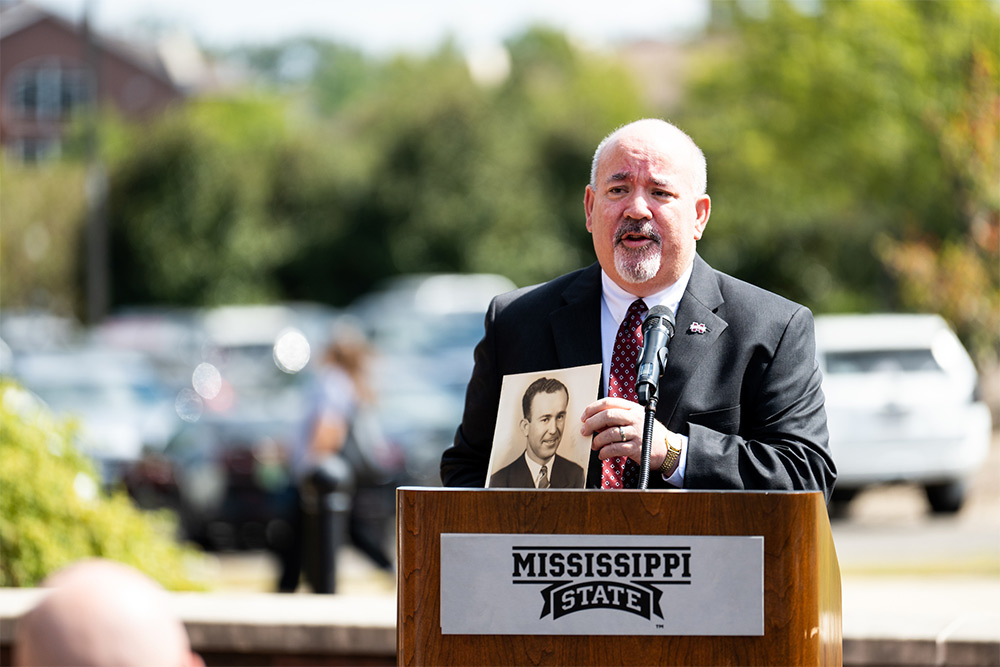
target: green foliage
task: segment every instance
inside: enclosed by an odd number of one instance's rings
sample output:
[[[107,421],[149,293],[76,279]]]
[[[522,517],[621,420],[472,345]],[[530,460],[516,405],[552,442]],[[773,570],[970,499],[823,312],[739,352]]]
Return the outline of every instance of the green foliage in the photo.
[[[942,296],[933,298],[915,284],[927,281],[904,272],[914,264],[889,247],[919,240],[937,253],[959,244],[990,278],[975,296],[981,303],[965,312],[981,312],[997,299],[998,159],[998,51],[1000,23],[996,4],[985,0],[914,2],[902,0],[823,1],[817,13],[802,13],[790,2],[777,0],[759,5],[767,11],[749,17],[734,3],[717,3],[728,19],[704,50],[678,121],[700,142],[709,159],[713,214],[700,251],[716,265],[824,311],[910,308],[949,313],[968,341],[982,341],[986,320],[957,315]],[[944,261],[935,276],[947,278]],[[998,345],[995,327],[988,346]]]
[[[110,125],[103,134],[110,171],[113,304],[199,305],[291,299],[344,305],[393,273],[440,271],[503,273],[519,284],[538,282],[593,261],[591,240],[584,227],[582,197],[594,145],[614,126],[655,112],[645,105],[642,87],[658,85],[649,70],[629,70],[610,57],[581,50],[557,32],[536,27],[507,42],[511,68],[506,80],[487,84],[474,80],[462,55],[448,42],[429,56],[376,61],[342,46],[309,38],[239,52],[263,76],[265,85],[240,97],[193,100],[148,126]],[[998,250],[1000,234],[1000,22],[995,1],[914,2],[903,0],[837,0],[805,4],[788,0],[739,3],[713,2],[714,22],[704,39],[691,45],[681,106],[660,112],[690,133],[708,154],[713,213],[700,251],[715,266],[804,303],[817,311],[930,310],[945,313],[980,360],[1000,352]],[[25,180],[25,187],[44,193],[28,203],[17,174],[5,168],[3,271],[0,296],[8,303],[28,302],[29,280],[43,275],[17,254],[27,241],[29,226],[63,214],[53,191]],[[55,262],[51,281],[66,278],[69,262]]]
[[[39,307],[45,307],[64,312],[73,312],[76,296],[69,286],[77,283],[78,267],[77,249],[84,236],[84,226],[86,221],[85,184],[86,171],[82,166],[68,163],[58,164],[46,170],[38,170],[4,160],[0,164],[0,215],[3,236],[0,246],[0,302],[5,309]]]
[[[305,37],[286,40],[272,45],[243,46],[232,49],[225,57],[244,64],[253,73],[263,86],[285,93],[297,94],[307,89],[310,102],[322,114],[334,114],[350,102],[381,85],[381,68],[356,49],[320,39]]]
[[[111,249],[114,304],[159,303],[197,306],[270,300],[282,295],[272,271],[289,257],[298,241],[286,207],[297,197],[295,181],[308,167],[286,133],[285,109],[278,103],[254,100],[204,100],[170,113],[154,125],[132,128],[129,152],[112,156],[108,209],[112,243]]]
[[[382,83],[379,67],[367,61],[363,55],[355,50],[327,42],[312,42],[316,55],[316,67],[313,73],[311,89],[317,110],[322,114],[334,114],[364,94],[377,89]]]
[[[357,232],[348,234],[348,242],[367,259],[385,259],[381,265],[366,263],[372,281],[395,272],[457,271],[501,273],[522,284],[539,281],[593,261],[591,242],[583,223],[582,201],[593,148],[607,130],[642,113],[641,99],[625,73],[571,47],[563,36],[536,29],[509,43],[511,70],[508,80],[491,88],[472,81],[465,62],[447,46],[425,61],[401,59],[391,63],[383,74],[384,85],[358,105],[346,109],[340,119],[373,157],[368,180],[360,186],[361,197],[345,203]],[[358,238],[372,241],[376,248],[358,247]]]
[[[639,97],[625,73],[575,49],[559,34],[537,30],[511,42],[512,70],[508,81],[490,87],[475,83],[463,58],[448,44],[426,58],[400,57],[385,63],[359,62],[357,53],[313,40],[293,45],[312,54],[307,97],[196,100],[148,126],[115,131],[110,138],[113,304],[198,305],[290,299],[345,304],[387,277],[398,273],[444,271],[502,273],[521,283],[536,282],[594,260],[583,220],[582,199],[592,148],[608,130],[640,113]],[[284,91],[279,54],[259,49],[245,56],[265,67],[271,84]]]
[[[100,490],[93,465],[73,446],[73,424],[59,422],[27,393],[8,381],[0,380],[0,505],[0,587],[29,587],[38,585],[48,574],[79,559],[101,557],[128,564],[144,572],[171,590],[188,590],[201,588],[185,573],[197,557],[194,552],[178,545],[173,540],[174,525],[169,515],[140,513],[122,491],[108,495]]]

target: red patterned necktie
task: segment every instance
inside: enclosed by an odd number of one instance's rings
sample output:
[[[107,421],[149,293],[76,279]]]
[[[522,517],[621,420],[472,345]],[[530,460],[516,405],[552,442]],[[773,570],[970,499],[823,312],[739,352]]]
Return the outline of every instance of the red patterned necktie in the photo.
[[[635,389],[636,377],[636,363],[642,348],[642,318],[648,309],[642,299],[638,299],[631,304],[617,334],[609,372],[608,397],[620,397],[635,402],[639,400]],[[638,464],[627,457],[614,457],[603,461],[601,487],[607,489],[636,488],[638,480]]]

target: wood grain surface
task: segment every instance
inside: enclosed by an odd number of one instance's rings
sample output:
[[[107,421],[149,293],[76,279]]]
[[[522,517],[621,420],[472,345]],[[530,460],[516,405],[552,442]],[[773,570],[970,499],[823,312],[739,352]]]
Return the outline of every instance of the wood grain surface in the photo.
[[[589,490],[440,489],[403,487],[397,491],[398,589],[397,661],[401,665],[830,665],[842,664],[841,597],[840,574],[822,494],[806,492],[603,491]],[[440,624],[440,535],[444,533],[609,534],[638,535],[760,535],[764,537],[764,633],[763,637],[483,635],[442,635]]]

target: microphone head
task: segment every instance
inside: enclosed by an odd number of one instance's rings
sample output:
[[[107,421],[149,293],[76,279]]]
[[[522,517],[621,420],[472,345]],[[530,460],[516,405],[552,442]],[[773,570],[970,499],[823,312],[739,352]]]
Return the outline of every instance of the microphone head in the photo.
[[[669,336],[673,336],[675,328],[675,319],[671,309],[661,305],[656,305],[650,309],[644,322],[642,328],[644,333],[650,330],[654,327],[662,327],[666,329]]]

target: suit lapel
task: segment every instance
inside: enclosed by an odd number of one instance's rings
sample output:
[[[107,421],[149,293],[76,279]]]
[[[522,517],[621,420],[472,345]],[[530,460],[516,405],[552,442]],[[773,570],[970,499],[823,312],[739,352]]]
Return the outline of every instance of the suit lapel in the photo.
[[[511,478],[511,487],[523,488],[534,487],[534,481],[531,473],[523,454],[518,460],[518,464]]]
[[[595,263],[582,272],[577,279],[570,283],[562,294],[566,304],[555,309],[548,315],[556,346],[558,367],[567,368],[597,363],[602,363],[600,314],[601,302],[601,282],[599,265]]]
[[[701,361],[708,353],[728,325],[716,312],[724,302],[713,269],[696,254],[692,274],[684,295],[680,302],[676,318],[676,331],[668,346],[669,355],[666,369],[659,385],[659,401],[656,417],[667,426],[677,407],[686,384],[696,371]]]
[[[550,312],[549,321],[554,338],[558,364],[565,368],[602,363],[601,326],[601,272],[599,264],[595,263],[583,271],[563,292],[564,305]],[[586,484],[591,487],[600,487],[601,464],[595,452],[591,452]],[[603,383],[599,380],[595,395],[603,396]]]
[[[677,407],[686,384],[696,371],[702,358],[708,353],[728,325],[716,312],[724,302],[713,269],[696,254],[690,281],[679,305],[676,321],[676,332],[668,347],[669,353],[667,368],[660,383],[657,416],[661,423],[668,424]],[[566,304],[550,312],[549,321],[556,342],[558,366],[566,368],[602,362],[601,329],[601,281],[599,264],[594,264],[580,274],[562,293]],[[587,475],[587,486],[600,486],[600,462],[593,452]],[[705,333],[691,332],[691,324],[705,324]]]

